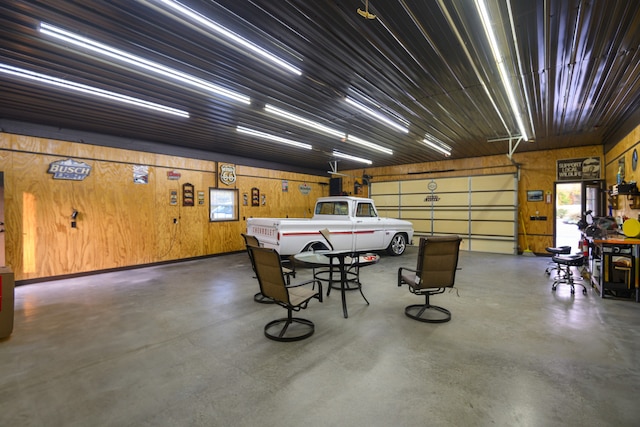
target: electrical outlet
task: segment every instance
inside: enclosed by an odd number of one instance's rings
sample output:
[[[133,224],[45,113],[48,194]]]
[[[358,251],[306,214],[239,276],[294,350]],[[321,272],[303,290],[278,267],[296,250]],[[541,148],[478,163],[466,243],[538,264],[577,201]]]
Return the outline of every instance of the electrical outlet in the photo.
[[[173,218],[173,223],[176,224],[178,223],[178,219],[177,218]]]

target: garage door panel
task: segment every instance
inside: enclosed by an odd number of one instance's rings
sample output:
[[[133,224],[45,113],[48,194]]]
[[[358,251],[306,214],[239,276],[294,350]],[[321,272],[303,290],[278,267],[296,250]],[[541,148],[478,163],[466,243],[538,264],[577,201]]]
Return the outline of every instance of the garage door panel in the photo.
[[[477,193],[471,193],[471,205],[474,206],[480,205],[489,206],[513,206],[516,200],[515,193],[511,192],[481,192]]]
[[[400,191],[400,181],[390,181],[388,182],[377,182],[371,184],[371,194],[382,195],[389,194],[398,195]]]
[[[434,223],[434,233],[453,234],[458,234],[469,235],[469,223],[462,221],[439,221]]]
[[[419,193],[431,193],[428,186],[430,182],[436,182],[437,186],[437,192],[468,192],[469,188],[469,177],[459,177],[457,178],[450,178],[433,180],[429,179],[412,180],[402,181],[400,190],[402,194]]]
[[[470,215],[471,221],[484,220],[510,221],[514,222],[514,210],[490,210],[484,209],[482,210],[475,210],[471,211]]]
[[[374,201],[377,208],[390,207],[398,207],[399,199],[400,201],[399,195],[380,195],[372,197]]]
[[[475,176],[471,178],[471,191],[491,191],[500,190],[504,191],[513,190],[516,185],[515,183],[515,177],[512,175],[492,175],[488,176]]]
[[[515,233],[514,223],[497,222],[483,221],[476,221],[471,223],[471,233],[475,235],[478,234],[482,235],[505,236],[509,236],[513,237]]]
[[[513,241],[498,241],[494,240],[472,239],[470,242],[470,251],[486,252],[493,253],[508,254],[512,254],[515,252],[514,243]]]

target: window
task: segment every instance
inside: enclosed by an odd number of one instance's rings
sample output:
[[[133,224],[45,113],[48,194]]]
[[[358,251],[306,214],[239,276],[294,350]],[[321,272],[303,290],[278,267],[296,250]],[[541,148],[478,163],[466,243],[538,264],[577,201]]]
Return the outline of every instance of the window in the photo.
[[[359,203],[357,207],[357,211],[356,216],[359,217],[376,217],[377,215],[375,209],[371,203]]]
[[[348,215],[348,202],[319,202],[316,207],[315,213],[323,215]]]
[[[210,221],[227,221],[238,220],[238,189],[226,189],[210,188]]]

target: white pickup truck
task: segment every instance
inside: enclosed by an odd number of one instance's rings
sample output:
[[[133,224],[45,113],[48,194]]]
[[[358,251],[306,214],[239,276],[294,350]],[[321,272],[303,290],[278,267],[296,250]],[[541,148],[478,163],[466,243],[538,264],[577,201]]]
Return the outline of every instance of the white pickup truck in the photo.
[[[254,235],[264,247],[273,248],[282,256],[290,255],[309,250],[328,249],[328,245],[319,230],[329,229],[331,244],[335,250],[347,250],[370,251],[385,250],[392,255],[400,255],[404,253],[407,244],[411,243],[413,236],[413,227],[411,222],[397,219],[379,217],[372,199],[342,196],[332,196],[318,199],[315,206],[314,216],[309,219],[269,218],[248,218],[247,223],[247,234]]]

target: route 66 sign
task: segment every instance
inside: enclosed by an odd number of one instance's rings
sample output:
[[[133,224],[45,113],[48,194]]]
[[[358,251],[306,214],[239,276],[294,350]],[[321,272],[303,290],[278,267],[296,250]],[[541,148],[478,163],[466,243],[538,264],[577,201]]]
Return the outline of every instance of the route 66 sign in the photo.
[[[221,182],[227,185],[230,185],[236,182],[236,170],[234,165],[220,165],[220,178]]]

